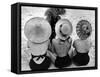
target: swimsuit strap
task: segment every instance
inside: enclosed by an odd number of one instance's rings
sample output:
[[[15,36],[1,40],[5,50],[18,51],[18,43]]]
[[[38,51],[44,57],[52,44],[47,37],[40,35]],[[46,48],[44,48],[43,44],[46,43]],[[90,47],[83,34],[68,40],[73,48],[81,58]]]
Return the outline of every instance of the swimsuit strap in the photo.
[[[67,43],[71,43],[69,41],[70,38],[69,35],[67,39],[65,39],[69,42]]]
[[[69,40],[70,39],[69,35],[68,38],[65,40]]]
[[[36,56],[32,54],[31,53],[32,58],[38,57],[37,60],[39,60],[41,58],[46,57],[46,52],[44,55],[40,55]]]

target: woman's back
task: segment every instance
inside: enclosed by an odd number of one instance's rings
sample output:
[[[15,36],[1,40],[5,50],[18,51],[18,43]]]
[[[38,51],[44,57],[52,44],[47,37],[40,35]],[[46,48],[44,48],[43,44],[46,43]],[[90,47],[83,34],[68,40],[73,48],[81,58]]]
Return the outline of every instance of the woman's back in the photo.
[[[53,39],[52,44],[53,42],[54,49],[56,54],[60,57],[66,56],[71,46],[71,45],[68,41],[67,39],[65,42],[60,41],[62,40],[57,39]]]
[[[74,41],[74,46],[78,52],[83,53],[85,53],[89,51],[90,46],[90,42],[87,40],[82,40],[78,39]]]

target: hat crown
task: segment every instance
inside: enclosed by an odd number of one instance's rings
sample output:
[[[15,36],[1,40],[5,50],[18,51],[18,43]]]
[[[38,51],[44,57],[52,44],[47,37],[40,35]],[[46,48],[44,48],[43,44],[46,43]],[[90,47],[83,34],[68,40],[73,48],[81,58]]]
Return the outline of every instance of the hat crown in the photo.
[[[42,27],[41,28],[41,24],[36,24],[37,26],[36,25],[34,29],[35,31],[35,35],[38,36],[43,36],[44,35],[44,31]]]
[[[64,34],[69,34],[71,29],[72,28],[68,25],[70,24],[65,24],[67,23],[63,24],[62,23],[61,32]]]

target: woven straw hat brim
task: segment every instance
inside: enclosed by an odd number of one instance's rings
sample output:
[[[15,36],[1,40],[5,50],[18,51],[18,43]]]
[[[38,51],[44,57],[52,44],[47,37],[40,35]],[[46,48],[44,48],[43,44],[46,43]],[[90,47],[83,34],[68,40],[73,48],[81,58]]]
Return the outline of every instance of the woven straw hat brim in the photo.
[[[92,31],[92,27],[89,21],[85,20],[80,20],[77,24],[76,28],[76,32],[80,39],[86,39],[90,36]],[[84,27],[83,26],[85,26],[85,30]]]
[[[24,32],[28,40],[29,40],[35,43],[41,43],[49,39],[49,38],[51,34],[51,27],[49,23],[43,18],[37,17],[33,18],[32,18],[26,22],[24,29]]]
[[[61,19],[56,23],[55,30],[56,34],[58,38],[65,40],[67,38],[63,36],[62,35],[60,32],[60,26],[62,25],[63,27],[63,24],[69,24],[67,25],[66,26],[67,29],[67,26],[70,26],[70,30],[71,29],[67,35],[71,35],[71,34],[73,30],[71,22],[67,19]]]

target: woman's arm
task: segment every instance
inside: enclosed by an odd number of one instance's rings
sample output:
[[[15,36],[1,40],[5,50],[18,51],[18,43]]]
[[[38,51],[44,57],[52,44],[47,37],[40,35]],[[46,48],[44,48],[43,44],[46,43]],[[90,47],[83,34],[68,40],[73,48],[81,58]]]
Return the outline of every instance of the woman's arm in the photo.
[[[56,53],[54,45],[54,38],[52,41],[52,44],[49,40],[48,50],[52,52],[52,53]]]
[[[53,39],[51,44],[49,41],[49,49],[47,51],[48,56],[50,57],[53,63],[55,63],[56,57],[57,56],[55,52],[54,43],[54,39]]]
[[[48,49],[51,53],[52,51],[52,45],[49,39],[48,44]]]
[[[68,40],[71,45],[72,43],[72,39],[71,36]]]
[[[71,58],[73,55],[72,43],[72,38],[69,38],[68,40],[70,47],[68,48],[70,48],[68,52],[68,53]]]
[[[75,43],[77,42],[75,40],[73,43],[73,48],[75,48],[76,47]]]
[[[54,64],[56,59],[56,54],[53,53],[48,50],[47,53],[47,54],[51,59]]]
[[[75,56],[76,54],[76,41],[73,42],[73,47],[72,56]]]

